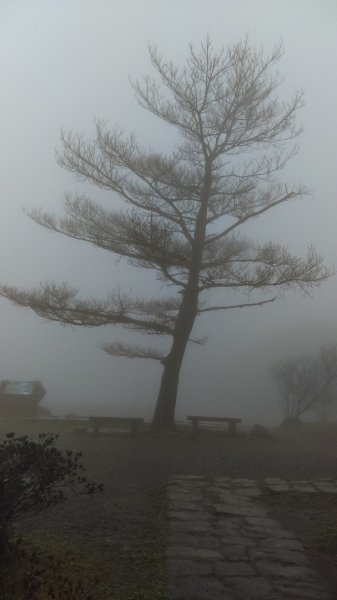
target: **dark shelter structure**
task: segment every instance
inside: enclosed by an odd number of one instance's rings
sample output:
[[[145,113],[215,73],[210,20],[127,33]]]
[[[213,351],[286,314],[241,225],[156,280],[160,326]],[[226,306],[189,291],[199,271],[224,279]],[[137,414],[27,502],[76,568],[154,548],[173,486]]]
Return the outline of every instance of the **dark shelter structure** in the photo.
[[[33,417],[37,416],[38,406],[41,401],[44,397],[46,392],[40,381],[24,381],[2,380],[0,386],[0,415]]]

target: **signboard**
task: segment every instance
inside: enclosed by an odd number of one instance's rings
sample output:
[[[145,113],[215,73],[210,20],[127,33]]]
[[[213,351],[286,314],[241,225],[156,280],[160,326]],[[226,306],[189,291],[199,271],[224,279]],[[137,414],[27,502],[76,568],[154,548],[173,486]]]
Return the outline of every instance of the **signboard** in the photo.
[[[7,381],[3,391],[3,393],[7,394],[24,395],[29,395],[33,394],[34,382],[30,381],[29,382],[25,381],[9,381],[11,380]]]
[[[2,415],[23,416],[36,416],[37,414],[38,405],[45,396],[46,392],[40,381],[28,381],[2,380],[0,386],[0,412]]]

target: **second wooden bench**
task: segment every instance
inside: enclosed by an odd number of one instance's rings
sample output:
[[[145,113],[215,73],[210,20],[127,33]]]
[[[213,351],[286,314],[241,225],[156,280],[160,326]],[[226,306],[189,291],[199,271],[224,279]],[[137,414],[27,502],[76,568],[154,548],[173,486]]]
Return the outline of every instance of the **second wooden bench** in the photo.
[[[101,426],[106,424],[115,425],[127,424],[130,428],[130,433],[134,435],[138,432],[139,425],[145,420],[141,418],[125,417],[109,417],[93,416],[89,416],[89,425],[92,426],[94,435],[98,435]]]
[[[192,431],[193,435],[197,435],[198,427],[200,422],[226,423],[228,424],[228,430],[230,435],[236,435],[236,428],[237,424],[241,423],[241,419],[239,418],[216,417],[200,416],[188,416],[187,419],[191,421],[192,427]]]

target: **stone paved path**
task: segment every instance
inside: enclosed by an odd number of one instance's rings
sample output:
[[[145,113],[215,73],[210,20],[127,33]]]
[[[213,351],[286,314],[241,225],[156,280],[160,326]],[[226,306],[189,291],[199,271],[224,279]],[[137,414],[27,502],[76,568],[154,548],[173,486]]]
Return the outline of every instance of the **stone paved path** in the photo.
[[[285,530],[279,522],[268,517],[266,509],[259,498],[266,487],[279,493],[287,491],[337,493],[336,480],[303,481],[289,482],[275,478],[265,479],[261,484],[249,479],[234,479],[219,477],[211,479],[195,476],[178,476],[170,478],[168,486],[169,520],[169,541],[165,564],[169,600],[331,600],[319,579],[309,566],[302,545],[291,532]]]

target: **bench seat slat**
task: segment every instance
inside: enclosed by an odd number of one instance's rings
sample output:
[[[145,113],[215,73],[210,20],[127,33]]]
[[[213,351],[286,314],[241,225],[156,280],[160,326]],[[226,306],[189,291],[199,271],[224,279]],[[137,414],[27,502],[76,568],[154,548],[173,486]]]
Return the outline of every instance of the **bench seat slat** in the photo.
[[[242,420],[239,418],[216,417],[198,416],[188,416],[187,419],[190,420],[200,421],[221,422],[233,422],[240,423]]]
[[[106,422],[120,421],[139,422],[143,422],[144,418],[124,417],[108,417],[92,416],[88,416],[89,420],[92,420]]]

